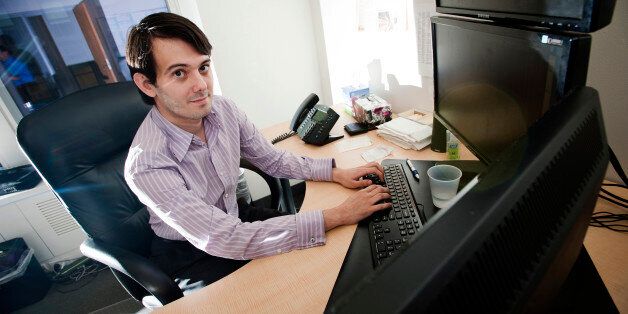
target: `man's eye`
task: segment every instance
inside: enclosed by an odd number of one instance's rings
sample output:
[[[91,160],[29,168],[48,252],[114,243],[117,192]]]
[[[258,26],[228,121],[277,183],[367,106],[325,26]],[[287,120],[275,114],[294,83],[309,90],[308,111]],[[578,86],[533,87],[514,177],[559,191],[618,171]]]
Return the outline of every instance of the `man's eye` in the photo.
[[[205,72],[209,70],[209,65],[203,65],[198,69],[202,72]]]
[[[179,78],[182,77],[183,77],[184,73],[182,70],[178,70],[173,73],[175,77]]]

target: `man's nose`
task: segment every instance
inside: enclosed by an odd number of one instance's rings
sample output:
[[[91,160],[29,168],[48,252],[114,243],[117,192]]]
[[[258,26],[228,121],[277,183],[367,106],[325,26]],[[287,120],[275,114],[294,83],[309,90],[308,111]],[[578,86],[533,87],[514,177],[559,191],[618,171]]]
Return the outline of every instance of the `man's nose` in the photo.
[[[208,87],[208,85],[206,81],[205,82],[205,77],[200,73],[195,73],[194,77],[193,78],[193,92],[197,92],[206,90]]]

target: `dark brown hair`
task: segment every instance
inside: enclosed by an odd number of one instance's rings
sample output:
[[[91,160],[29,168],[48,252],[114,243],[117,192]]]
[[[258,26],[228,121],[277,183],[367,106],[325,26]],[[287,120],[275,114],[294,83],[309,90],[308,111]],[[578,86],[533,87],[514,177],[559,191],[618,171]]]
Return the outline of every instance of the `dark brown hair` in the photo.
[[[131,28],[128,37],[126,49],[126,61],[132,77],[136,73],[140,73],[146,76],[152,84],[156,83],[155,59],[152,53],[152,40],[155,38],[163,38],[167,39],[172,38],[180,39],[186,42],[196,49],[200,54],[211,55],[212,47],[204,33],[191,21],[181,16],[171,13],[166,13],[162,12],[149,15],[145,17],[136,25]],[[155,99],[145,94],[137,88],[144,101],[148,104],[155,105]]]

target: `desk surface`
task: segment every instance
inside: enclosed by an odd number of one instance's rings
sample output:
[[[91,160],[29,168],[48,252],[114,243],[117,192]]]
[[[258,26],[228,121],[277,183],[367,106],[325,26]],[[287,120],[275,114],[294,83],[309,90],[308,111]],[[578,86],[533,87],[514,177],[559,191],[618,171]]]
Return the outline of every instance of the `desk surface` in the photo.
[[[231,312],[236,313],[259,312],[266,313],[322,313],[325,307],[354,233],[356,225],[339,227],[328,232],[326,245],[303,250],[296,250],[288,253],[252,261],[232,274],[196,292],[157,310],[157,312],[178,313],[198,313],[202,312],[219,313]],[[445,154],[432,152],[429,148],[419,151],[405,150],[380,138],[373,132],[349,138],[342,129],[343,125],[351,121],[349,117],[341,113],[341,118],[331,133],[345,134],[345,138],[322,147],[307,145],[295,136],[276,144],[277,148],[312,157],[334,157],[338,166],[344,168],[357,166],[366,163],[359,155],[364,151],[382,144],[394,148],[393,153],[385,158],[409,159],[440,160],[445,159]],[[621,312],[628,310],[628,293],[627,289],[628,271],[625,266],[628,251],[619,249],[628,243],[628,235],[611,233],[607,230],[590,230],[585,242],[593,260]],[[330,208],[339,204],[355,191],[330,182],[315,182],[307,181],[305,197],[301,211]],[[373,143],[371,146],[342,153],[338,151],[337,143],[359,137],[369,137]],[[270,139],[288,130],[288,123],[283,123],[262,130],[263,134]],[[461,159],[466,160],[476,159],[468,150],[461,145]],[[619,277],[616,271],[624,271]]]

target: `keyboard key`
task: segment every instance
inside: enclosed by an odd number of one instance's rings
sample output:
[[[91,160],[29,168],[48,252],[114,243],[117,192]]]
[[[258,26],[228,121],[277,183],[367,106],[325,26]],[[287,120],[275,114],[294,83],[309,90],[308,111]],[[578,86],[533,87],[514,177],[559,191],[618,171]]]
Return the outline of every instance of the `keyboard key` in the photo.
[[[379,259],[383,259],[388,257],[388,254],[386,253],[379,253],[378,256]]]
[[[401,250],[402,246],[403,245],[396,245],[395,248],[397,250]]]
[[[408,229],[408,234],[413,235],[415,233],[414,229],[410,229],[409,231]]]
[[[405,230],[406,229],[405,225],[400,225],[399,228],[399,230]]]
[[[400,233],[403,237],[404,236],[407,234],[405,230],[401,230]]]
[[[386,245],[392,245],[393,243],[393,241],[391,240],[387,240],[386,243]]]
[[[393,251],[394,250],[394,246],[387,246],[387,250],[389,251]]]
[[[375,234],[375,239],[378,240],[383,239],[383,235],[381,234],[377,234],[376,236]]]
[[[401,242],[401,240],[399,239],[395,239],[394,242],[394,244],[400,244]]]
[[[390,233],[390,229],[389,228],[385,228],[384,231],[386,233]]]
[[[385,246],[384,242],[377,242],[376,247],[377,252],[382,252],[386,250],[386,244]]]

